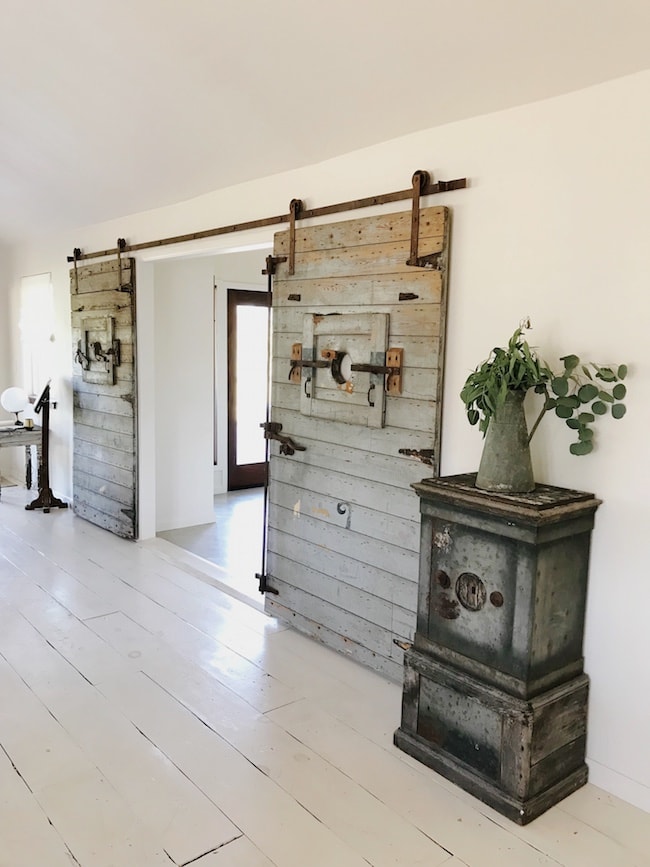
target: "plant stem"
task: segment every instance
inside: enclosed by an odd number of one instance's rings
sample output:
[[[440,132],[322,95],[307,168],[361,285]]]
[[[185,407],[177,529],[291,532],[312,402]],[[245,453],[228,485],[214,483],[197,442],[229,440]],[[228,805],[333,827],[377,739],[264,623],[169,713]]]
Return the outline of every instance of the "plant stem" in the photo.
[[[547,410],[544,405],[531,430],[527,439],[527,444],[530,444],[531,440]]]

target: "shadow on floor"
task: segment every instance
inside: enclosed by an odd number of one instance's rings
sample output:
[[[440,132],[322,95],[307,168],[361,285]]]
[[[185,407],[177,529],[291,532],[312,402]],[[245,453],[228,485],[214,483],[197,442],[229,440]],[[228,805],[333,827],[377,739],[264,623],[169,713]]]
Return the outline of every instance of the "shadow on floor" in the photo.
[[[217,566],[228,574],[228,584],[253,599],[259,599],[258,585],[255,576],[261,570],[263,514],[263,488],[253,488],[214,496],[214,523],[160,532],[157,536]]]

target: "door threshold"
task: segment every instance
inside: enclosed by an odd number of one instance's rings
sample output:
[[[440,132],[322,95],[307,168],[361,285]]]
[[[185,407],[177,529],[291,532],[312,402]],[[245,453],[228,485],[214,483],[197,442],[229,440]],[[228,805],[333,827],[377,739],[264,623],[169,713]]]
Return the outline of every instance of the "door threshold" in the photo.
[[[176,545],[169,541],[160,537],[155,537],[140,543],[153,549],[167,560],[189,572],[204,582],[259,611],[264,612],[264,602],[262,594],[258,600],[254,595],[250,595],[238,588],[230,577],[228,571],[204,558]],[[251,574],[251,584],[254,585],[255,578]]]

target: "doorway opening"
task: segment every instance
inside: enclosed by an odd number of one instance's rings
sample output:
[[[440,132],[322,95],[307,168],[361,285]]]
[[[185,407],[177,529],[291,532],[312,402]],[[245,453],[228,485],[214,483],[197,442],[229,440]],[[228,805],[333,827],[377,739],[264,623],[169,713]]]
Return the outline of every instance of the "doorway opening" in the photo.
[[[266,444],[261,426],[266,418],[268,395],[267,368],[267,348],[270,311],[267,292],[228,288],[228,490],[232,491],[265,485],[267,471]]]
[[[268,305],[263,270],[267,244],[204,256],[176,257],[159,261],[150,267],[148,288],[155,325],[151,370],[156,400],[151,415],[143,414],[144,421],[151,419],[155,440],[155,534],[170,559],[183,564],[232,595],[258,608],[264,607],[256,577],[262,558],[263,490],[254,479],[234,479],[234,488],[230,490],[228,451],[229,388],[228,383],[228,301],[231,287],[245,303],[239,313],[239,347],[245,351],[236,366],[241,401],[238,413],[239,445],[235,439],[235,471],[248,464],[265,464],[264,438],[260,424],[266,418],[267,340]],[[249,384],[245,368],[249,360],[260,384]],[[259,324],[246,322],[248,314],[264,316],[263,337]],[[246,440],[245,433],[257,436],[258,451]]]

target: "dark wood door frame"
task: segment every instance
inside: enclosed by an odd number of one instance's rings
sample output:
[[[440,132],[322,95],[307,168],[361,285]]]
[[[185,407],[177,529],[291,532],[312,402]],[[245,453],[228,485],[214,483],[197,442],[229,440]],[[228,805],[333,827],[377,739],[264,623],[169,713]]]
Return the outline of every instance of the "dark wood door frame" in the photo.
[[[237,306],[243,304],[268,307],[268,293],[264,291],[246,290],[228,288],[227,314],[228,366],[228,490],[233,490],[264,485],[266,481],[267,461],[251,464],[238,465],[236,449],[237,431],[237,388],[236,365],[237,343]],[[266,347],[251,346],[250,351],[258,356],[260,361],[260,375],[264,376],[267,369],[266,358]],[[260,424],[264,422],[264,418],[260,418]]]

